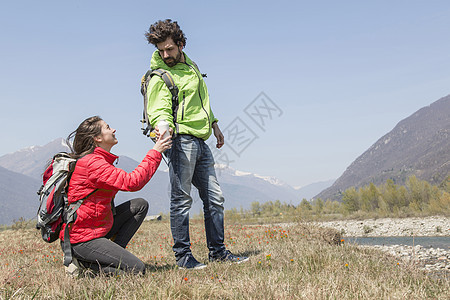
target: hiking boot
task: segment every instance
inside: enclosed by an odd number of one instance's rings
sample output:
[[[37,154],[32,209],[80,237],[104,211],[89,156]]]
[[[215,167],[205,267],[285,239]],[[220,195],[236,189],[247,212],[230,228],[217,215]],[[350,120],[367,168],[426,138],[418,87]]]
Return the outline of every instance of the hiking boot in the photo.
[[[245,262],[249,260],[249,258],[244,256],[239,256],[235,255],[228,250],[226,250],[220,255],[213,255],[209,254],[209,261],[212,262],[230,262],[239,264],[240,263]]]
[[[186,254],[186,255],[181,258],[181,259],[177,261],[177,264],[180,269],[202,269],[206,267],[207,266],[199,262],[194,258],[192,254]]]
[[[75,278],[80,276],[82,273],[83,268],[81,266],[78,261],[74,256],[72,259],[72,262],[68,265],[70,266],[65,266],[65,272],[67,276]]]

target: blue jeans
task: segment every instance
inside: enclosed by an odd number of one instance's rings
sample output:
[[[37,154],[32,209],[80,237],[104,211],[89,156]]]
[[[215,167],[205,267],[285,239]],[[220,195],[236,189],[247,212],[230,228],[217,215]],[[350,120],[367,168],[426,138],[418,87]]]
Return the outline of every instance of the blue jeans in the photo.
[[[224,198],[216,177],[214,166],[214,160],[211,151],[208,146],[203,140],[190,135],[178,135],[173,141],[172,148],[168,151],[167,155],[169,159],[169,170],[171,186],[170,221],[172,234],[174,242],[173,250],[175,254],[177,261],[187,254],[191,253],[190,247],[189,224],[189,213],[192,203],[192,199],[190,195],[192,183],[198,189],[200,197],[203,203],[204,218],[207,244],[210,255],[217,255],[225,251],[224,240]]]

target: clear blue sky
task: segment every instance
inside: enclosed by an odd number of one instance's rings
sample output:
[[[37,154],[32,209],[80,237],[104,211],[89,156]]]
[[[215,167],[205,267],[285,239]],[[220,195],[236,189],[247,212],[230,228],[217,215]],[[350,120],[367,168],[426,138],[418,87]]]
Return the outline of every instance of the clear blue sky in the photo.
[[[66,137],[85,117],[99,114],[116,130],[119,143],[112,152],[139,160],[153,144],[140,133],[142,98],[139,92],[140,77],[147,70],[154,47],[146,42],[144,34],[150,25],[160,19],[170,18],[178,21],[187,36],[186,52],[208,76],[207,80],[213,109],[223,130],[238,125],[254,134],[239,141],[226,134],[226,141],[234,141],[234,150],[240,147],[239,156],[225,146],[220,154],[234,161],[229,165],[235,169],[276,177],[296,187],[339,177],[354,160],[400,121],[419,109],[450,93],[450,1],[221,1],[216,3],[212,1],[24,1],[3,1],[0,8],[1,45],[0,49],[1,155],[32,145],[43,145],[59,137]],[[263,91],[279,109],[260,127],[244,112],[257,106],[253,101]]]

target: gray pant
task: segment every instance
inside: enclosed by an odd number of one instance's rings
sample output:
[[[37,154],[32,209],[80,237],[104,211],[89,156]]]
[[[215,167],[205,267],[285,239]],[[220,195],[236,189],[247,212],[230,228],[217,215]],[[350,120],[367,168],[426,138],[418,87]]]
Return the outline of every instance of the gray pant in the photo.
[[[140,226],[146,216],[148,209],[148,202],[140,197],[123,203],[116,207],[113,226],[109,233],[104,237],[72,245],[73,256],[78,259],[83,266],[97,272],[103,272],[106,274],[113,274],[123,271],[136,274],[145,273],[145,264],[137,257],[125,249],[126,246]],[[113,237],[113,241],[109,239]]]

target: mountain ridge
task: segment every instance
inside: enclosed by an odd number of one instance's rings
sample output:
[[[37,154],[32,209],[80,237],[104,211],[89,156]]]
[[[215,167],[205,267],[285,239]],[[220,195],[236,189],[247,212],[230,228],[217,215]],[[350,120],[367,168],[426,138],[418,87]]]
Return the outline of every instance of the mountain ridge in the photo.
[[[397,184],[404,184],[408,177],[413,175],[420,179],[425,180],[433,184],[440,184],[448,175],[450,171],[450,94],[420,109],[401,121],[389,132],[379,139],[353,162],[349,166],[339,178],[328,188],[324,190],[313,198],[340,200],[343,191],[353,186],[357,188],[372,183],[378,185],[386,182],[390,178]]]
[[[46,165],[56,153],[70,150],[62,138],[58,138],[42,146],[35,146],[27,147],[0,157],[0,167],[26,177],[13,176],[9,173],[0,173],[0,184],[7,182],[9,186],[22,186],[20,182],[9,181],[9,177],[17,178],[18,181],[33,182],[33,189],[20,188],[12,197],[11,190],[7,193],[2,189],[3,193],[0,194],[1,203],[8,203],[8,207],[5,206],[5,211],[10,211],[9,215],[17,215],[21,213],[23,218],[33,217],[37,209],[38,203],[36,192],[42,181],[42,174]],[[257,175],[249,172],[238,171],[229,167],[217,165],[216,172],[225,197],[225,209],[238,208],[249,209],[252,201],[257,201],[261,203],[278,200],[296,205],[306,196],[303,192],[294,188],[274,177]],[[118,192],[115,199],[117,205],[132,198],[142,197],[148,200],[150,204],[149,214],[168,213],[170,192],[168,172],[164,170],[164,166],[160,166],[150,181],[140,192]],[[116,166],[130,173],[140,162],[121,154]],[[202,208],[202,203],[194,186],[191,193],[193,200],[193,206],[190,212],[200,212]],[[13,212],[14,206],[9,204],[15,202],[28,203],[18,211]],[[9,218],[7,213],[2,218],[0,215],[0,224],[11,224],[13,218]],[[312,197],[311,192],[307,190],[307,197]],[[316,188],[317,193],[321,188]]]
[[[26,175],[11,171],[0,166],[0,186],[0,191],[2,191],[2,201],[0,201],[0,224],[9,224],[22,218],[26,219],[30,219],[36,216],[37,211],[39,204],[37,193],[38,190],[41,185],[41,182]],[[5,195],[7,199],[3,198]]]

